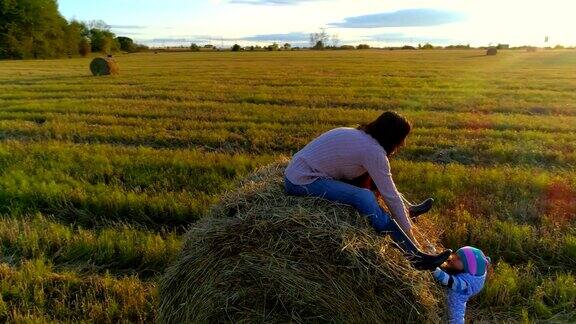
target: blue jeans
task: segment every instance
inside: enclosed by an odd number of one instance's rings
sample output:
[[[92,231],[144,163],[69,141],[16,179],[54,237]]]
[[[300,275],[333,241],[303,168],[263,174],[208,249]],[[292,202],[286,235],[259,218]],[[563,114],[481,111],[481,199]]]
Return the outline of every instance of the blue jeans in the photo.
[[[297,185],[292,183],[285,176],[284,180],[285,184],[285,190],[287,194],[297,196],[309,196],[320,197],[332,201],[344,204],[350,205],[356,209],[359,213],[368,217],[373,228],[379,233],[387,230],[390,226],[391,218],[379,205],[375,195],[370,189],[362,188],[337,180],[320,178],[309,184],[305,185]]]

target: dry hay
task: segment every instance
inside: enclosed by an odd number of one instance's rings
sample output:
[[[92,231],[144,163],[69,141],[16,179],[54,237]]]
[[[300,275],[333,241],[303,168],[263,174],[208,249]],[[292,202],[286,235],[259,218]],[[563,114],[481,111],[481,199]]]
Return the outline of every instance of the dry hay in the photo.
[[[440,319],[440,290],[433,282],[430,273],[414,270],[387,238],[375,234],[364,217],[348,206],[336,204],[317,198],[290,197],[284,194],[282,173],[287,162],[285,158],[279,162],[262,168],[240,183],[236,191],[227,193],[211,211],[188,231],[179,260],[167,270],[160,283],[160,300],[158,320],[163,323],[224,322],[436,322]]]
[[[93,59],[90,65],[90,70],[94,76],[109,75],[115,75],[119,73],[119,67],[117,62],[111,56],[107,58],[97,58]]]
[[[493,55],[497,55],[498,51],[496,47],[491,47],[487,49],[486,55],[493,56]]]

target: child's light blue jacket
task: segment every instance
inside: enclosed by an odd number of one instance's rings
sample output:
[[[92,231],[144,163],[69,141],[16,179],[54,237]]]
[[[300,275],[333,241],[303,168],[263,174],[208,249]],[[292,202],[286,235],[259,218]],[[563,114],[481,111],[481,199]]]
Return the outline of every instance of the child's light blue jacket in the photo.
[[[465,314],[467,301],[473,296],[479,293],[483,288],[486,278],[486,273],[481,276],[475,276],[468,273],[462,273],[454,275],[451,275],[438,268],[433,273],[436,280],[448,288],[447,295],[447,303],[449,315],[449,324],[463,324],[465,321]]]

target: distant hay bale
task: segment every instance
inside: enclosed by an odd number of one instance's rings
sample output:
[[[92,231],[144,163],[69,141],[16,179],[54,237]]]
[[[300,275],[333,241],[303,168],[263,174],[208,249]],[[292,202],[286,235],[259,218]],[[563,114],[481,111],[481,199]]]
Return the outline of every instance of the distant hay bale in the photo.
[[[115,75],[119,73],[119,68],[118,64],[113,57],[108,57],[106,58],[97,58],[93,59],[90,65],[90,70],[94,76],[109,75]]]
[[[159,292],[159,323],[224,322],[367,322],[438,322],[440,318],[440,289],[433,283],[430,273],[414,270],[387,238],[375,234],[366,220],[351,207],[333,203],[317,198],[290,197],[284,193],[282,173],[287,163],[286,159],[262,168],[240,183],[236,191],[227,193],[211,211],[188,231],[179,260],[167,270],[160,283]]]
[[[493,55],[497,55],[498,51],[496,47],[491,47],[487,49],[486,55],[493,56]]]

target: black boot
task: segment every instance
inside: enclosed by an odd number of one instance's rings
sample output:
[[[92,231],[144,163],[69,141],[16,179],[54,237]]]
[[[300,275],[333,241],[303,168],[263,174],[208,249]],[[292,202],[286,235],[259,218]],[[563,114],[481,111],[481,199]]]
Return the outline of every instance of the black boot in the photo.
[[[429,198],[417,205],[413,205],[408,208],[411,219],[414,220],[419,216],[429,211],[432,207],[434,200],[433,198]]]
[[[447,260],[452,252],[452,250],[448,249],[437,255],[428,254],[421,252],[405,233],[399,226],[394,219],[391,218],[386,227],[381,233],[390,235],[393,240],[400,248],[415,268],[419,270],[433,270]]]
[[[453,251],[450,248],[436,255],[431,255],[420,252],[424,257],[414,260],[410,260],[412,264],[416,269],[421,270],[434,270],[442,265],[449,258]]]

